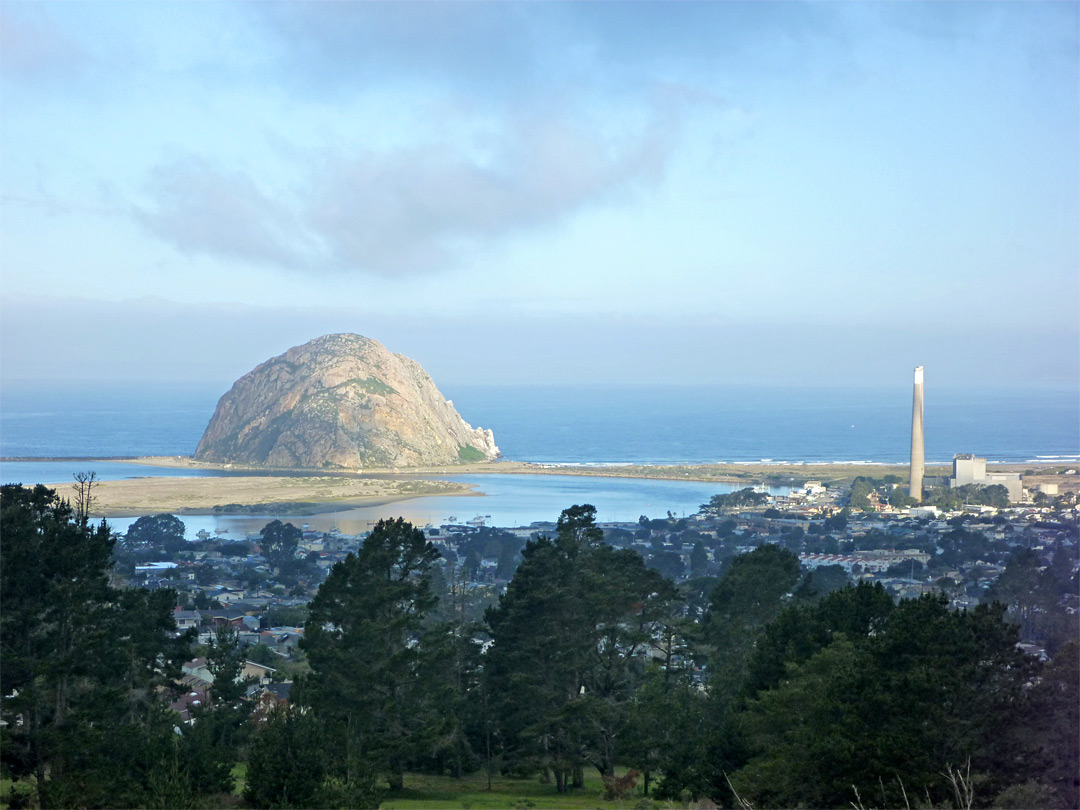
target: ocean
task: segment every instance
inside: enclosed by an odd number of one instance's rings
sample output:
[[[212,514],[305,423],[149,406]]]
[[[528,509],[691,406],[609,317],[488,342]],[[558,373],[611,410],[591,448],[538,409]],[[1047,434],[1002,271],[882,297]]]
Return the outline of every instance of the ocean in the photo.
[[[912,396],[909,388],[788,388],[757,386],[555,386],[511,387],[447,386],[442,389],[469,423],[491,429],[505,458],[518,461],[569,465],[773,462],[779,464],[862,462],[907,463]],[[2,482],[66,482],[73,472],[93,469],[101,479],[194,474],[189,470],[145,467],[108,459],[153,455],[190,455],[194,450],[223,390],[206,386],[146,385],[62,387],[14,385],[0,390],[0,456],[27,460],[0,462]],[[420,525],[488,516],[488,524],[514,526],[555,519],[563,508],[582,501],[596,504],[600,521],[625,521],[693,512],[713,494],[731,490],[726,485],[595,477],[483,475],[453,477],[473,485],[483,498],[426,498],[293,520],[319,529],[362,530],[376,519],[401,515]],[[926,462],[947,464],[956,452],[972,452],[996,462],[1080,462],[1080,397],[1075,390],[928,389],[926,397]],[[190,532],[222,530],[236,536],[258,530],[270,516],[184,517]],[[131,521],[111,520],[121,530]]]
[[[910,451],[911,387],[875,388],[639,385],[582,387],[568,386],[503,387],[447,386],[442,389],[470,424],[492,429],[505,458],[519,461],[570,464],[658,464],[728,462],[906,462]],[[199,385],[34,386],[11,384],[0,389],[0,457],[121,457],[192,454],[224,390]],[[1080,395],[1075,389],[927,388],[925,412],[927,463],[947,463],[959,452],[975,453],[993,462],[1077,461],[1080,456]]]

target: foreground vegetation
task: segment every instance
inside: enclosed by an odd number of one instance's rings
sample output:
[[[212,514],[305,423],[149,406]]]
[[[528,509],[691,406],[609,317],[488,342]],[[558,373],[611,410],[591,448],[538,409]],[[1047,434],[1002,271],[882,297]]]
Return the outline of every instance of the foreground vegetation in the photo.
[[[633,551],[605,544],[590,505],[564,509],[552,536],[529,541],[507,590],[478,622],[466,612],[468,589],[422,532],[400,519],[380,522],[357,551],[336,564],[310,603],[302,647],[310,671],[297,677],[286,702],[258,699],[241,674],[245,656],[232,633],[222,630],[205,651],[214,685],[187,725],[169,708],[192,638],[174,631],[172,591],[117,588],[109,578],[114,542],[106,526],[89,523],[85,490],[73,509],[45,487],[4,486],[0,495],[2,595],[3,776],[15,780],[7,801],[44,807],[206,807],[240,803],[253,807],[628,807],[647,797],[680,806],[698,800],[758,806],[1080,806],[1080,651],[1071,640],[1046,664],[1021,652],[1002,604],[956,612],[939,592],[896,602],[878,584],[827,588],[788,549],[766,543],[731,559],[719,580],[703,577],[675,585]],[[959,795],[950,774],[962,767],[973,796]],[[283,555],[270,536],[281,527],[269,524],[265,537],[268,560]]]
[[[498,775],[492,777],[489,791],[487,776],[482,771],[459,778],[442,775],[407,773],[403,788],[387,796],[381,805],[384,810],[437,810],[441,808],[460,808],[464,810],[504,810],[508,808],[565,808],[569,810],[580,808],[591,810],[598,807],[631,807],[640,801],[640,794],[617,801],[606,801],[604,786],[598,774],[587,774],[583,790],[569,795],[559,795],[553,784],[545,784],[535,778],[515,778]]]

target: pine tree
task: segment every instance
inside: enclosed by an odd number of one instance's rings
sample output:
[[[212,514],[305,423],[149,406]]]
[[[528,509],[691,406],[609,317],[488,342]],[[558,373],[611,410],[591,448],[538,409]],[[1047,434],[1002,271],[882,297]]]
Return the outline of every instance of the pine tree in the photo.
[[[4,537],[0,549],[0,589],[4,595],[0,617],[0,692],[3,696],[3,766],[12,777],[33,779],[40,806],[131,806],[145,803],[150,776],[160,764],[152,758],[173,729],[159,692],[178,674],[190,638],[176,635],[172,612],[175,596],[171,591],[119,590],[110,586],[108,577],[113,541],[106,523],[94,527],[47,487],[26,488],[9,484],[0,488],[0,520]]]
[[[401,789],[406,764],[414,757],[430,748],[431,737],[437,730],[438,707],[432,703],[429,686],[432,675],[428,645],[423,642],[425,618],[437,602],[430,588],[431,567],[440,554],[419,530],[401,519],[379,521],[358,552],[335,565],[311,603],[302,646],[313,670],[306,683],[308,699],[339,744],[326,754],[335,769],[331,774],[347,785],[365,781],[372,769],[386,775],[392,789]]]
[[[657,625],[669,617],[675,594],[674,585],[646,567],[641,557],[631,550],[615,550],[602,542],[602,533],[595,525],[595,508],[585,504],[562,512],[554,539],[542,538],[525,545],[522,562],[497,608],[488,611],[487,619],[494,645],[485,657],[485,673],[506,754],[512,760],[528,762],[553,774],[559,792],[582,783],[582,766],[591,764],[605,776],[612,776],[619,756],[620,735],[629,720],[629,703],[645,674],[647,653],[658,633]]]

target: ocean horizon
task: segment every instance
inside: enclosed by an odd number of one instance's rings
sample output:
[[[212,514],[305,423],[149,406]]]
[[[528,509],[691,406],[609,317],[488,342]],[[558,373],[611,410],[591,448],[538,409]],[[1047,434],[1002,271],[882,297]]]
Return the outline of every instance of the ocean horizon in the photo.
[[[739,463],[907,463],[910,445],[911,391],[902,387],[798,387],[736,385],[450,386],[441,389],[470,425],[491,429],[505,459],[543,464],[596,465]],[[131,384],[69,386],[7,383],[0,391],[0,456],[7,458],[112,458],[192,455],[224,389],[217,385]],[[926,463],[948,464],[955,453],[974,453],[997,463],[1080,462],[1080,394],[1074,389],[928,388],[926,395]]]
[[[912,391],[895,388],[809,388],[746,386],[446,386],[441,389],[469,423],[491,429],[506,459],[543,464],[579,466],[716,463],[753,464],[764,462],[794,470],[808,463],[908,463]],[[2,482],[63,484],[76,472],[93,470],[101,480],[147,476],[222,475],[220,471],[152,467],[97,458],[191,455],[223,391],[217,386],[129,385],[8,388],[0,392],[0,456],[67,460],[0,462]],[[494,474],[451,477],[472,484],[482,498],[430,497],[305,517],[279,516],[321,530],[364,531],[380,518],[402,516],[418,525],[483,516],[493,525],[516,526],[557,519],[560,510],[575,503],[594,503],[600,520],[633,521],[640,515],[689,514],[715,494],[733,490],[733,484],[580,476],[514,476]],[[928,464],[948,464],[956,452],[973,452],[995,463],[1080,463],[1080,397],[1070,390],[931,389],[926,396],[926,456]],[[273,515],[182,516],[190,536],[202,528],[240,538],[261,528]],[[116,529],[124,530],[133,517],[109,519]]]

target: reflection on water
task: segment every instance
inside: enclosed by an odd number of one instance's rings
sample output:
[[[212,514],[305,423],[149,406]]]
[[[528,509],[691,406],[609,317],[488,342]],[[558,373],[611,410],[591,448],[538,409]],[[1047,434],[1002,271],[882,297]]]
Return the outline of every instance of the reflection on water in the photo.
[[[280,516],[281,520],[298,525],[308,524],[312,530],[322,532],[336,529],[347,534],[359,534],[368,530],[380,519],[402,517],[418,526],[437,526],[449,522],[463,523],[478,516],[484,517],[486,524],[504,527],[527,526],[536,521],[555,521],[563,509],[576,504],[589,503],[597,507],[597,519],[601,522],[636,522],[641,514],[652,518],[665,517],[669,511],[680,518],[695,512],[715,494],[730,492],[737,486],[730,484],[561,475],[472,475],[438,477],[472,485],[478,496],[441,496],[417,498],[384,505],[350,509],[309,516]],[[225,532],[224,537],[236,539],[255,534],[276,516],[229,515],[225,516],[182,516],[190,540],[200,530]],[[108,521],[117,531],[125,531],[134,518],[113,518]],[[787,486],[770,490],[777,494],[787,493]]]

